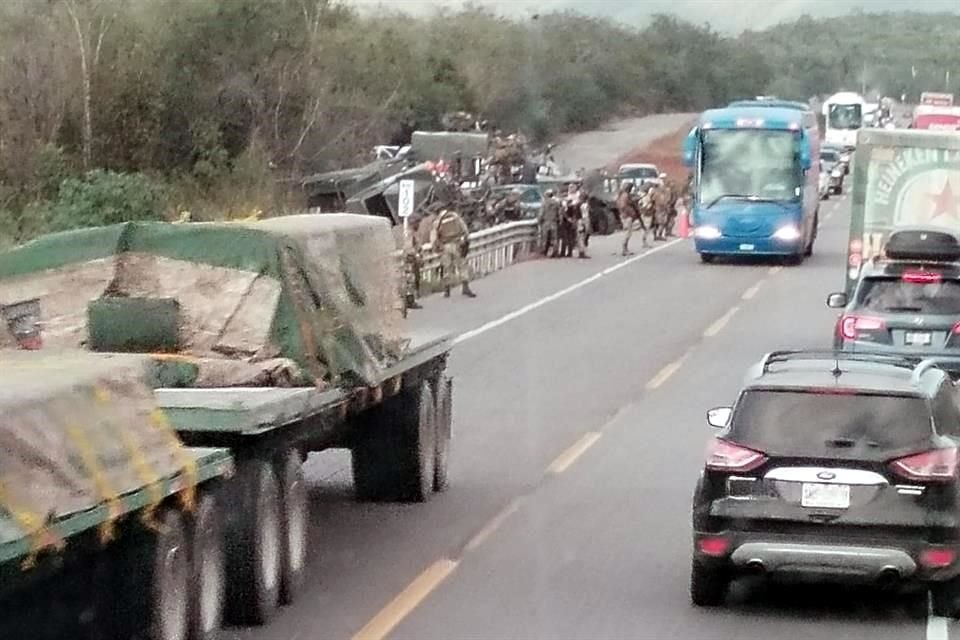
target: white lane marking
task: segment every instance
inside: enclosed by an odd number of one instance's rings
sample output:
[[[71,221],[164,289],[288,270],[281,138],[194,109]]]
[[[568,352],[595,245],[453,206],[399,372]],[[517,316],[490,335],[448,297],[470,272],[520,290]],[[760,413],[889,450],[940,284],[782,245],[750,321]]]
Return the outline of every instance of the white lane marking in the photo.
[[[760,281],[745,291],[742,295],[742,300],[749,300],[753,298],[758,292],[763,285],[763,281]]]
[[[739,305],[733,307],[706,329],[703,333],[704,337],[712,337],[716,336],[736,313],[739,309]]]
[[[509,313],[501,317],[462,334],[453,339],[453,344],[457,344],[481,335],[486,332],[505,324],[588,285],[593,282],[638,261],[655,254],[679,243],[684,239],[678,238],[643,253],[618,263],[572,285]]]

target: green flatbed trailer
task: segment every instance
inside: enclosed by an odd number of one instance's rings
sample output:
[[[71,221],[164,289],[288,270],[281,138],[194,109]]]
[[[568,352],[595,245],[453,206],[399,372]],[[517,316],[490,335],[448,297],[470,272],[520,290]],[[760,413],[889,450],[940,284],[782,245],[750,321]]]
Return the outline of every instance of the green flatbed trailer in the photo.
[[[5,351],[0,352],[0,444],[0,639],[21,640],[80,638],[174,640],[188,637],[209,640],[221,625],[225,566],[222,491],[235,471],[231,451],[221,448],[185,447],[166,424],[142,375],[147,370],[148,358],[65,352],[39,355]]]
[[[334,448],[350,449],[356,495],[360,500],[419,502],[446,488],[451,429],[453,383],[445,372],[452,341],[448,336],[405,333],[400,326],[399,275],[390,257],[395,247],[388,222],[364,216],[327,214],[270,219],[261,223],[176,225],[136,223],[58,234],[0,254],[0,305],[16,296],[34,301],[45,321],[42,345],[115,349],[117,343],[129,350],[148,354],[173,340],[183,347],[174,354],[155,356],[154,398],[181,440],[191,447],[227,448],[235,464],[234,475],[220,490],[221,499],[232,507],[224,513],[226,569],[225,616],[235,624],[264,624],[282,604],[292,603],[304,581],[308,548],[308,500],[302,466],[308,453]],[[255,368],[259,382],[242,385],[225,383],[240,374],[218,368],[227,362]],[[296,384],[274,384],[275,371],[297,369]],[[155,308],[164,320],[145,327],[144,312]],[[259,375],[269,369],[271,376],[265,386]]]

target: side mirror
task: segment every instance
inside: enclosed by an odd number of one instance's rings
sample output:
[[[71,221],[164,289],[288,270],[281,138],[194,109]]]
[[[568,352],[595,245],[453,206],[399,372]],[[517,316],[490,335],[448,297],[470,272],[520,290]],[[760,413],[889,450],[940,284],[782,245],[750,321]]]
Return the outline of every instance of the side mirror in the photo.
[[[710,426],[717,428],[725,428],[729,423],[732,413],[732,407],[718,407],[709,410],[707,413],[707,421]]]
[[[684,166],[688,167],[692,167],[695,165],[699,135],[699,128],[693,127],[686,137],[683,144],[682,155],[682,161]]]
[[[829,308],[837,309],[841,309],[846,307],[848,303],[848,298],[847,293],[832,293],[828,295],[826,303]]]
[[[800,136],[799,160],[802,170],[809,170],[812,165],[811,147],[809,138],[804,131]]]

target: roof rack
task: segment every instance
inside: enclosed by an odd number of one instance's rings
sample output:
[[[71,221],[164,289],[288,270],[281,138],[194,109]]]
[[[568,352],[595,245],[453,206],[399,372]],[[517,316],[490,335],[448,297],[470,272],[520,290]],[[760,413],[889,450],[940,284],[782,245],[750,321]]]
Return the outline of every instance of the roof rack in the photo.
[[[916,365],[917,358],[906,355],[868,352],[860,353],[835,350],[779,350],[770,352],[764,355],[760,363],[761,372],[766,374],[771,364],[796,360],[832,360],[838,363],[842,361],[867,362],[878,362],[913,370]]]
[[[767,353],[762,358],[759,366],[761,374],[767,373],[771,364],[800,360],[832,360],[836,362],[835,372],[840,372],[839,366],[840,362],[868,362],[885,364],[911,370],[911,381],[915,384],[920,384],[923,374],[932,369],[941,369],[946,373],[960,373],[960,355],[928,356],[921,354],[865,352],[860,353],[832,350],[779,350]]]

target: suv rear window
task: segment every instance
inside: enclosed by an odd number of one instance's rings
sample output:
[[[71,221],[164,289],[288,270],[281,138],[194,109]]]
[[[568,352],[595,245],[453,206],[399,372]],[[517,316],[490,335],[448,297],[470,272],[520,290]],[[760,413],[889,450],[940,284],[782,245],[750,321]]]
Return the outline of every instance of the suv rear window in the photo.
[[[862,283],[858,293],[857,306],[863,309],[878,312],[902,312],[951,315],[960,314],[960,281],[949,279],[933,283],[909,282],[895,278],[867,278]]]
[[[774,455],[805,457],[827,457],[884,460],[890,458],[890,453],[927,444],[933,435],[929,408],[924,398],[867,394],[828,394],[800,391],[753,390],[745,392],[738,403],[728,437],[740,444]]]

